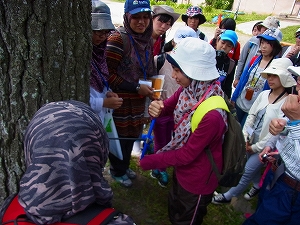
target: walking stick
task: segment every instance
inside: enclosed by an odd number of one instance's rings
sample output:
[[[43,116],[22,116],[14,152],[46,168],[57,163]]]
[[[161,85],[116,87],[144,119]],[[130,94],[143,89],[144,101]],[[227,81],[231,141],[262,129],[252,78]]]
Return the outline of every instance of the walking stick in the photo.
[[[142,152],[140,158],[141,160],[147,152],[149,147],[153,142],[152,134],[151,136],[155,123],[156,119],[152,119],[150,125],[148,132],[146,135],[142,135],[142,137],[144,140]]]

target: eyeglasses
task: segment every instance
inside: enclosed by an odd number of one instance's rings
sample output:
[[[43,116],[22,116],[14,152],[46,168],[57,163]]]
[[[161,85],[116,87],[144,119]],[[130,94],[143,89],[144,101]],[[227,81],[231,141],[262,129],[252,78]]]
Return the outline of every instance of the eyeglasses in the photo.
[[[109,36],[111,32],[108,30],[103,30],[101,31],[93,31],[95,35],[97,35],[99,37],[108,37]]]
[[[296,38],[300,39],[300,35],[298,35],[294,38]]]

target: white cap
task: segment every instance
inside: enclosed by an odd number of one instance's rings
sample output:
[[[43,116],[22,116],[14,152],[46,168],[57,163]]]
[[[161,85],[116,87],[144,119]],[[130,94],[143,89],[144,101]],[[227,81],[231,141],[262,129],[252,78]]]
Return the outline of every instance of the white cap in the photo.
[[[173,39],[176,44],[180,42],[183,38],[190,37],[198,38],[197,33],[196,34],[195,30],[188,26],[183,26],[185,27],[181,27],[177,29],[174,35],[174,38]]]

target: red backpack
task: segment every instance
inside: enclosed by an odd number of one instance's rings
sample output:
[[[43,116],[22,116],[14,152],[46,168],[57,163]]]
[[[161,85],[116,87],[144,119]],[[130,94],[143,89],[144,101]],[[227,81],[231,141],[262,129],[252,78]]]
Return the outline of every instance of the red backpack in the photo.
[[[114,218],[119,216],[120,212],[112,208],[105,208],[98,205],[94,204],[87,209],[67,219],[62,222],[55,223],[51,225],[83,225],[81,224],[90,225],[105,225],[112,221]],[[8,206],[5,210],[2,218],[1,225],[34,225],[35,223],[28,218],[22,206],[19,204],[17,194],[12,199]]]

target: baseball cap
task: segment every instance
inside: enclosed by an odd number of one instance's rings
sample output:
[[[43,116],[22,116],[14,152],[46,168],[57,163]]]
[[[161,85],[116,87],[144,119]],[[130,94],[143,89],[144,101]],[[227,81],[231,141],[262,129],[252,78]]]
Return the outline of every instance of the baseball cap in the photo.
[[[270,28],[272,29],[267,29],[262,35],[258,35],[257,38],[263,38],[267,40],[276,40],[280,43],[282,39],[282,35],[283,36],[281,31],[277,28],[276,29],[274,28]]]
[[[203,81],[207,81],[216,79],[220,76],[216,67],[216,51],[209,43],[198,38],[186,37],[179,42],[173,49],[171,53],[166,55],[167,60],[173,65],[179,68],[189,77],[195,80]]]
[[[229,41],[234,45],[232,46],[236,46],[237,40],[238,38],[236,32],[231,30],[225,30],[222,34],[221,32],[220,39],[225,41]]]
[[[261,71],[261,76],[267,79],[267,74],[273,74],[278,76],[283,87],[288,88],[296,85],[296,82],[292,75],[288,70],[288,67],[293,65],[292,61],[290,59],[286,58],[275,58],[277,59],[273,59],[268,67],[262,72]]]
[[[181,27],[177,29],[174,35],[174,38],[173,39],[176,44],[180,42],[183,38],[190,37],[198,38],[197,33],[192,28],[188,26],[183,26],[185,27]]]
[[[151,9],[149,0],[126,0],[124,6],[124,13],[136,14],[142,12],[151,12]]]

